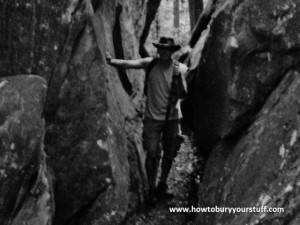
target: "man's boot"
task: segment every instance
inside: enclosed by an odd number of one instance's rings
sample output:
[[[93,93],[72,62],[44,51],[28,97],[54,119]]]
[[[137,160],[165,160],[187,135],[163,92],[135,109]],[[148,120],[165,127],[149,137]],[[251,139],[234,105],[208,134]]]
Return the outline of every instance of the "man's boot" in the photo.
[[[157,202],[156,193],[156,192],[155,188],[150,188],[148,194],[147,198],[147,202],[146,202],[148,206],[152,207],[153,205],[154,207]]]
[[[162,162],[162,168],[161,174],[160,181],[156,189],[157,197],[159,197],[169,199],[174,197],[174,195],[169,189],[168,191],[168,187],[166,183],[167,178],[170,172],[171,166],[173,161],[165,156],[164,155]]]
[[[146,202],[149,206],[154,206],[156,203],[157,202],[156,193],[155,183],[157,170],[156,161],[156,159],[154,158],[147,157],[146,160],[146,170],[148,178],[149,185],[149,189],[147,197]]]
[[[157,187],[156,192],[157,196],[162,198],[169,199],[173,198],[174,196],[174,195],[168,188],[167,184],[164,182],[159,182],[158,186]]]

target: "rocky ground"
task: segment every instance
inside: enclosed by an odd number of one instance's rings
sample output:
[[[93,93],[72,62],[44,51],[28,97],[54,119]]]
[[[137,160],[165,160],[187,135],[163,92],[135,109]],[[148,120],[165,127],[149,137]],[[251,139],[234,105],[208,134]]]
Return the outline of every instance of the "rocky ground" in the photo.
[[[199,165],[203,164],[201,157],[196,155],[196,149],[193,145],[190,139],[186,138],[185,142],[182,145],[176,158],[172,166],[168,182],[169,186],[175,195],[174,199],[167,201],[159,201],[155,207],[148,209],[144,209],[140,214],[136,214],[127,221],[126,225],[163,225],[167,224],[180,225],[187,225],[192,224],[195,215],[190,213],[169,213],[169,207],[189,207],[197,205],[197,186],[200,182],[200,178],[199,173],[202,169]]]

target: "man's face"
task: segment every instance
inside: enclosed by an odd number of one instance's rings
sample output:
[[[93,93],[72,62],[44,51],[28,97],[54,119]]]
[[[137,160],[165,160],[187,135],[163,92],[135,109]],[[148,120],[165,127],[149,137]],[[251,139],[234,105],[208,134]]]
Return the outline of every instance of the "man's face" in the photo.
[[[173,53],[173,50],[172,50],[168,48],[157,48],[158,52],[159,55],[161,59],[165,60],[170,59]]]

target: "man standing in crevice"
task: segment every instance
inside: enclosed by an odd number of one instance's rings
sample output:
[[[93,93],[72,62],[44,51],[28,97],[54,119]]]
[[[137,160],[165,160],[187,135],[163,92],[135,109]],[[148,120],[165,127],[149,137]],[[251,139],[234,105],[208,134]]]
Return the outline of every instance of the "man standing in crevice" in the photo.
[[[157,202],[157,197],[162,198],[170,198],[174,196],[168,189],[166,182],[174,159],[180,146],[178,143],[178,135],[180,132],[180,118],[182,117],[180,107],[180,100],[186,92],[186,87],[185,76],[188,69],[185,65],[176,61],[172,57],[173,53],[182,47],[176,44],[172,38],[166,37],[161,37],[159,42],[152,44],[157,48],[158,54],[157,58],[150,57],[133,60],[116,59],[112,59],[108,52],[106,57],[108,64],[119,68],[134,68],[138,69],[143,68],[147,70],[145,83],[146,105],[143,132],[143,146],[147,153],[145,166],[148,178],[149,190],[147,200],[148,204],[153,205]],[[161,156],[160,145],[162,141],[163,153],[160,181],[156,188],[156,180],[158,165]]]

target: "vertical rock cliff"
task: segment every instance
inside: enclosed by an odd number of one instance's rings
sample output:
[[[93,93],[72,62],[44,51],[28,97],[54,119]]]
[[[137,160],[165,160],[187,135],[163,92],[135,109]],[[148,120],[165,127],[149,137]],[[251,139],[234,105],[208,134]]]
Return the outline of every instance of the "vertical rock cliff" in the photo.
[[[150,11],[148,1],[127,1],[123,0],[85,1],[81,0],[59,1],[1,1],[0,68],[0,75],[4,77],[20,74],[35,74],[45,78],[48,85],[46,101],[43,106],[46,123],[45,148],[47,155],[47,164],[51,169],[55,178],[53,185],[55,208],[54,224],[119,224],[131,213],[135,211],[144,200],[144,192],[147,186],[143,163],[145,157],[141,143],[141,114],[143,107],[142,93],[144,70],[117,70],[106,64],[104,56],[105,51],[110,51],[112,55],[118,58],[139,58],[140,39],[150,26],[144,26],[146,19],[150,24],[160,1],[152,1],[154,6]],[[37,206],[29,200],[18,207],[15,216],[15,225],[22,218],[30,223],[33,218],[23,216],[27,208]],[[1,204],[2,210],[10,211],[16,199],[7,197],[8,204]],[[9,221],[5,213],[0,215],[0,221]],[[16,192],[21,180],[10,187]],[[1,184],[1,188],[8,188],[6,184]]]
[[[32,75],[26,76],[13,76],[0,79],[0,94],[1,98],[0,105],[1,124],[0,129],[1,146],[0,159],[0,223],[5,225],[8,224],[23,224],[23,222],[34,225],[49,225],[53,222],[54,209],[52,183],[53,178],[45,163],[44,141],[45,126],[44,121],[41,117],[46,91],[46,82],[43,78]]]
[[[196,75],[193,93],[195,108],[194,123],[199,147],[203,154],[208,157],[203,180],[199,192],[199,206],[240,207],[281,207],[285,208],[285,213],[272,213],[254,212],[232,214],[224,213],[214,213],[198,214],[196,223],[207,224],[237,224],[268,224],[293,225],[299,223],[299,177],[300,173],[299,138],[299,115],[300,107],[299,103],[300,41],[299,36],[300,2],[292,0],[267,1],[257,0],[247,1],[221,0],[212,2],[211,18],[205,23],[199,20],[199,30],[203,30],[201,37],[196,31],[192,37],[194,49],[192,53],[192,66]]]

